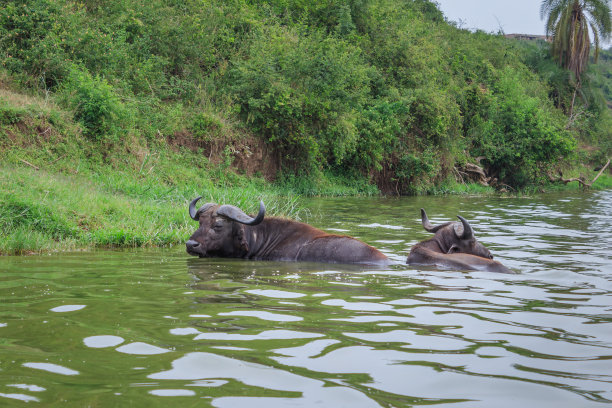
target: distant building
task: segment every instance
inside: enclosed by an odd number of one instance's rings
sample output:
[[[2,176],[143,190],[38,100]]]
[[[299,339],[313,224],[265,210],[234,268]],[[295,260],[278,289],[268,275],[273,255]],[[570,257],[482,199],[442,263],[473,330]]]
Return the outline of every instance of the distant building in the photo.
[[[528,40],[532,41],[537,40],[543,40],[549,42],[551,42],[551,37],[547,37],[546,35],[542,35],[522,34],[515,33],[513,34],[505,34],[506,39],[507,38],[523,40]]]

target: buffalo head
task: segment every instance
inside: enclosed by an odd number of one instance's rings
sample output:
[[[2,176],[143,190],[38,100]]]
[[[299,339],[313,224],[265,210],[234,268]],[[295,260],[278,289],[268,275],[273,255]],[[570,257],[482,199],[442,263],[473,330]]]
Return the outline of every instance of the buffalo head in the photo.
[[[438,243],[440,250],[447,254],[460,253],[465,253],[488,259],[494,259],[490,252],[486,247],[476,240],[472,227],[464,217],[457,216],[461,222],[449,222],[435,226],[431,224],[424,209],[421,209],[422,224],[425,230],[436,234],[434,240]]]
[[[217,257],[241,257],[250,250],[244,232],[245,225],[253,226],[262,222],[265,214],[265,207],[263,201],[261,201],[258,215],[254,218],[250,217],[237,207],[229,205],[219,205],[212,203],[205,204],[196,210],[196,204],[202,197],[197,197],[189,204],[189,213],[192,219],[199,222],[199,227],[192,235],[186,243],[186,251],[191,255],[202,257],[212,256]]]

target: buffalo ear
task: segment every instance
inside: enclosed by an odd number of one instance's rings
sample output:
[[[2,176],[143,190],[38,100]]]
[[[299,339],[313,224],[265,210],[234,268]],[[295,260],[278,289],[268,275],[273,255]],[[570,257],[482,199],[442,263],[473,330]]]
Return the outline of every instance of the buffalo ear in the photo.
[[[447,252],[447,254],[450,254],[460,252],[460,248],[455,244],[453,244],[449,249]]]

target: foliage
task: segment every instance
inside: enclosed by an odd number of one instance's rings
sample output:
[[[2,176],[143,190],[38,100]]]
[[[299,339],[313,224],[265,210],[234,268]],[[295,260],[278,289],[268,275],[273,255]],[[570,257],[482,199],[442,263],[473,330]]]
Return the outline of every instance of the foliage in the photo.
[[[279,189],[281,193],[290,196],[294,195],[305,196],[326,196],[330,197],[341,196],[354,196],[359,195],[370,196],[380,194],[380,191],[373,185],[369,183],[365,179],[357,177],[338,176],[328,171],[318,177],[314,177],[310,174],[301,174],[285,173],[281,174],[277,183]]]
[[[600,89],[606,102],[610,106],[612,106],[612,47],[607,50],[601,50],[599,57],[599,62],[591,67],[592,74],[590,76],[595,89]]]
[[[575,142],[569,133],[559,127],[561,122],[557,120],[554,113],[542,107],[542,102],[538,97],[526,96],[524,77],[510,70],[505,70],[502,74],[495,88],[488,94],[481,95],[479,111],[473,114],[474,130],[478,136],[474,138],[473,151],[475,156],[484,156],[493,171],[500,179],[509,181],[513,186],[523,186],[543,173],[539,167],[545,163],[553,163],[560,158],[569,155],[575,147]]]
[[[409,194],[432,191],[452,175],[454,166],[484,154],[488,170],[515,187],[541,181],[542,172],[560,159],[570,159],[576,137],[606,151],[608,118],[594,101],[567,131],[563,114],[573,102],[573,89],[567,85],[567,72],[554,66],[545,45],[526,45],[487,33],[464,31],[446,22],[434,2],[427,0],[327,0],[323,2],[305,2],[300,0],[190,1],[85,0],[9,0],[0,4],[0,65],[25,93],[37,93],[72,115],[86,138],[73,140],[74,150],[83,149],[83,161],[142,172],[144,160],[135,165],[132,157],[143,158],[159,167],[171,140],[173,150],[192,149],[189,163],[196,169],[206,168],[207,176],[233,184],[241,177],[230,171],[235,162],[230,143],[258,138],[275,159],[280,185],[308,194],[382,191]],[[3,134],[18,133],[25,114],[21,107],[8,103],[0,107]],[[217,168],[211,170],[203,151],[210,144],[218,147]],[[57,142],[52,154],[66,147]]]
[[[246,122],[252,124],[255,131],[263,136],[280,150],[284,163],[298,164],[306,168],[316,167],[317,162],[340,164],[347,156],[355,151],[358,136],[356,127],[357,113],[365,102],[369,89],[369,67],[362,61],[359,50],[343,40],[325,36],[321,31],[300,27],[290,30],[282,26],[273,25],[266,28],[263,35],[255,40],[246,59],[236,62],[230,73],[231,89],[240,107],[240,111]]]
[[[126,132],[129,125],[128,121],[129,113],[112,88],[105,79],[98,76],[91,76],[88,72],[74,68],[64,83],[63,92],[66,104],[72,108],[75,113],[75,119],[82,124],[85,135],[94,140],[100,141],[117,142]]]
[[[15,106],[7,103],[3,100],[0,100],[0,125],[7,126],[14,125],[22,120],[26,113],[25,109],[20,107]]]
[[[612,32],[612,17],[609,2],[604,0],[543,0],[541,7],[541,18],[547,17],[546,28],[547,35],[552,36],[552,53],[562,67],[566,68],[574,74],[578,83],[580,83],[581,75],[585,70],[589,60],[591,41],[589,33],[589,29],[591,30],[595,47],[595,62],[599,52],[600,41],[608,40]]]

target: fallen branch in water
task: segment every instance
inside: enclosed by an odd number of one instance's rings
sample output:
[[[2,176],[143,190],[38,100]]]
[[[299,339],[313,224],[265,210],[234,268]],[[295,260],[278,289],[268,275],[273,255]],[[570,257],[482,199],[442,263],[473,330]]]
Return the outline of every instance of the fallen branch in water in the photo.
[[[577,178],[571,178],[567,179],[563,178],[563,175],[561,171],[559,171],[559,175],[556,179],[552,175],[548,174],[549,179],[551,182],[555,182],[560,181],[566,184],[570,182],[576,181],[585,187],[591,187],[593,183],[597,180],[609,165],[611,160],[612,159],[608,159],[607,163],[604,165],[596,176],[591,182],[587,182],[583,177]]]

